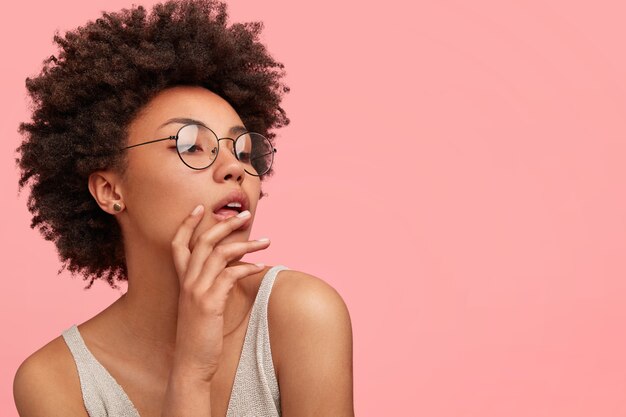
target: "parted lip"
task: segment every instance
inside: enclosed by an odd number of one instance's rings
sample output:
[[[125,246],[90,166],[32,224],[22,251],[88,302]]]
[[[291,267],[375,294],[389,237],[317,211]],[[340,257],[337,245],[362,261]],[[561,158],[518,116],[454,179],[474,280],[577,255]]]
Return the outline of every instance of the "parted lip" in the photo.
[[[231,202],[239,202],[242,207],[238,208],[236,207],[232,209],[236,210],[241,212],[249,209],[249,202],[248,198],[246,194],[240,190],[233,190],[217,202],[213,207],[213,211],[214,213],[218,210],[223,207],[227,204]]]

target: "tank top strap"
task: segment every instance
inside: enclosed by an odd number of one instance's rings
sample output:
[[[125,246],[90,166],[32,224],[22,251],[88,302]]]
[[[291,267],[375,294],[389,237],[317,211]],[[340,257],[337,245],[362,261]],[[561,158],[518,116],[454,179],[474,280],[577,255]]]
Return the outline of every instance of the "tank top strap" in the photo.
[[[278,273],[289,268],[283,265],[276,265],[268,270],[262,280],[253,305],[229,403],[227,417],[249,416],[270,417],[277,417],[281,415],[280,396],[279,388],[271,353],[267,310],[271,291]]]
[[[85,407],[90,417],[140,417],[138,412],[122,388],[113,377],[93,355],[88,349],[75,323],[63,332],[62,335],[73,357],[76,364]]]
[[[254,303],[253,312],[254,314],[254,309],[258,310],[257,313],[258,318],[267,321],[267,308],[269,301],[269,297],[278,273],[282,270],[290,269],[284,265],[277,265],[269,269],[262,280]]]

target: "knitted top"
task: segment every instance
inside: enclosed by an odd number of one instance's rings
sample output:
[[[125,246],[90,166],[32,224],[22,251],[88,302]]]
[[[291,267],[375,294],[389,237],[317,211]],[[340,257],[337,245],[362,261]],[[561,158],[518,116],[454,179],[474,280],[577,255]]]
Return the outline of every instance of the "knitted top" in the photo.
[[[281,417],[280,394],[271,355],[267,316],[267,308],[270,292],[278,272],[288,268],[283,265],[276,265],[268,270],[262,280],[253,305],[228,405],[227,417]],[[76,324],[61,333],[73,356],[77,367],[85,407],[90,417],[141,417],[126,393],[113,377],[92,354],[85,344]]]

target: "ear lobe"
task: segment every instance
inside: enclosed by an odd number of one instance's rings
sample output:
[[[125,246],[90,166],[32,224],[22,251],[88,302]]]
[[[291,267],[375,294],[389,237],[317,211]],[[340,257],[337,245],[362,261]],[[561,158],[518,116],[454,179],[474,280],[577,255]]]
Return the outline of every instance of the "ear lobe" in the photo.
[[[118,177],[113,173],[109,171],[97,171],[90,174],[88,181],[88,187],[91,194],[101,209],[110,214],[115,214],[113,207],[114,204],[120,202],[122,196],[115,190],[120,187],[117,185]]]

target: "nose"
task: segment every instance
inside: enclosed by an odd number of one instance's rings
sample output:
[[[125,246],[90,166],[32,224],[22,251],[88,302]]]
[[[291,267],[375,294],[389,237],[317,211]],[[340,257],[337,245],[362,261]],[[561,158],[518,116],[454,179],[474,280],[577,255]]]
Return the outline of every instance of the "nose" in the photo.
[[[215,167],[214,174],[214,178],[216,182],[221,182],[235,180],[239,185],[243,182],[245,175],[245,170],[243,165],[236,157],[234,151],[234,140],[227,138],[219,139],[219,146],[217,158],[214,163]]]

